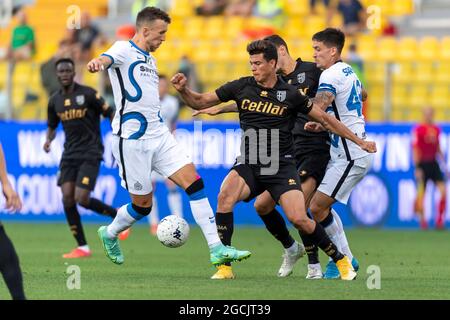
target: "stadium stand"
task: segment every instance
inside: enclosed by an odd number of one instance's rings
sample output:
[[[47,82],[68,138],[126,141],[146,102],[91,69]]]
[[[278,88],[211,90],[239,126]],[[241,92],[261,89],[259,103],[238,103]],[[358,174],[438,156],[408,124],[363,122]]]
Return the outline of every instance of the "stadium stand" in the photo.
[[[347,45],[352,42],[357,42],[358,52],[364,60],[366,84],[369,94],[366,115],[369,121],[418,121],[420,117],[419,108],[428,103],[436,109],[436,120],[442,120],[449,106],[450,68],[450,37],[440,34],[416,35],[402,31],[398,37],[384,35],[378,30],[370,30],[347,41]],[[249,39],[241,32],[252,24],[252,18],[215,16],[203,17],[195,15],[195,9],[202,1],[175,0],[170,13],[173,18],[166,41],[155,55],[161,73],[170,74],[176,73],[180,57],[187,54],[195,64],[205,90],[210,90],[227,81],[250,73],[247,62],[245,47]],[[24,119],[41,119],[45,116],[46,94],[40,84],[38,73],[39,64],[49,58],[56,50],[58,42],[64,35],[67,17],[71,14],[67,8],[72,5],[78,5],[82,11],[89,11],[94,19],[108,21],[108,0],[73,0],[36,0],[34,5],[27,8],[30,25],[36,30],[37,53],[33,61],[18,64],[13,80],[13,100],[17,117]],[[312,60],[311,35],[325,27],[326,13],[324,6],[318,5],[316,16],[309,13],[308,0],[284,0],[283,10],[287,17],[285,26],[279,32],[287,41],[294,56],[300,56],[305,60]],[[365,7],[379,6],[381,22],[394,21],[403,27],[399,30],[412,30],[415,21],[427,14],[427,7],[415,11],[413,0],[361,0]],[[130,14],[131,1],[120,1],[119,20],[132,22]],[[14,25],[14,21],[0,33],[0,48],[8,45],[10,32]],[[83,80],[89,85],[96,87],[99,82],[97,75],[86,74]],[[108,27],[106,31],[113,42],[114,27]],[[37,99],[26,100],[27,91],[37,95]],[[4,60],[0,64],[0,72],[4,73],[6,66]],[[190,117],[189,110],[183,110],[181,117]],[[235,119],[234,115],[222,115],[221,119]],[[332,25],[337,26],[342,23],[337,16]],[[5,88],[5,80],[3,76],[0,80],[0,88]],[[103,52],[106,48],[96,48],[96,54]],[[53,18],[43,20],[42,15]],[[390,108],[391,112],[385,113],[386,108]],[[450,12],[450,4],[446,7]],[[425,0],[428,6],[433,6]],[[383,94],[388,94],[387,100]]]

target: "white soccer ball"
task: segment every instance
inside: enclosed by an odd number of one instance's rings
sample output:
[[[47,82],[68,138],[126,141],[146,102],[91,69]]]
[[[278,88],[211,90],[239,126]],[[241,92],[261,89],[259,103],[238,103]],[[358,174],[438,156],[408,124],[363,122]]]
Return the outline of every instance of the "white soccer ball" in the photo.
[[[158,225],[157,230],[157,237],[160,242],[167,247],[174,248],[182,246],[187,241],[189,234],[190,229],[188,224],[186,220],[176,215],[169,215],[162,219]]]

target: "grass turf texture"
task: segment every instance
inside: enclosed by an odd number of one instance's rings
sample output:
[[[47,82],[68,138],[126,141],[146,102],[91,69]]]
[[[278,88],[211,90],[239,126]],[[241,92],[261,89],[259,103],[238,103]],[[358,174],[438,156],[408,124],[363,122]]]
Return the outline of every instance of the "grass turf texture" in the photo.
[[[71,250],[75,243],[66,225],[62,224],[30,224],[5,222],[5,229],[14,243],[20,257],[26,294],[29,299],[206,299],[210,300],[217,299],[369,299],[450,299],[449,281],[450,277],[450,242],[448,232],[356,229],[347,232],[352,249],[361,265],[357,280],[351,282],[336,280],[305,280],[307,257],[302,258],[297,264],[292,275],[286,278],[277,278],[276,274],[281,262],[282,248],[264,228],[235,227],[234,244],[237,248],[253,251],[250,259],[234,264],[235,280],[222,281],[208,279],[216,271],[209,263],[209,252],[198,227],[191,228],[190,238],[184,246],[174,249],[166,248],[150,235],[145,225],[135,226],[130,237],[121,244],[125,257],[125,264],[117,267],[107,259],[96,236],[97,225],[85,225],[85,233],[94,256],[86,259],[63,259],[61,255]],[[78,265],[81,270],[81,289],[69,290],[66,285],[69,276],[66,272],[69,265]],[[381,289],[368,290],[367,281],[370,275],[366,269],[371,265],[378,265],[381,271]],[[0,280],[0,299],[10,298],[4,282]],[[322,267],[325,271],[326,257],[321,254]],[[299,238],[294,229],[290,233]]]

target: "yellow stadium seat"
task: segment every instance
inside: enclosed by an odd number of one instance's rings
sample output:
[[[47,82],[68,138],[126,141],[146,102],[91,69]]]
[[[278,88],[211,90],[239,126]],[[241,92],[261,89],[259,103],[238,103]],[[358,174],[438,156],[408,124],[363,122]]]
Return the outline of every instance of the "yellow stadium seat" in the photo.
[[[419,48],[419,57],[423,60],[434,60],[438,59],[439,53],[439,43],[436,37],[424,37],[424,38],[420,40],[418,50]]]
[[[412,14],[414,11],[414,5],[413,0],[396,0],[394,1],[390,1],[391,9],[390,11],[392,15],[396,15],[401,16]]]
[[[284,3],[283,8],[287,16],[291,18],[299,16],[304,16],[309,14],[309,0],[285,0]]]
[[[395,61],[397,57],[398,46],[397,42],[395,38],[389,37],[383,37],[378,40],[378,48],[376,60],[386,61]]]
[[[450,61],[441,61],[436,65],[435,74],[435,81],[439,83],[450,84]]]
[[[186,19],[185,24],[184,34],[184,38],[188,41],[195,41],[200,39],[203,37],[204,29],[204,22],[205,22],[204,18],[198,17],[194,17],[192,18]]]
[[[386,64],[382,62],[376,62],[370,61],[365,63],[365,74],[367,78],[367,81],[372,84],[380,83],[384,83],[385,82],[386,72]]]
[[[416,59],[417,53],[418,51],[417,42],[416,38],[412,37],[405,37],[399,40],[397,49],[398,51],[397,59],[402,60],[411,61]]]
[[[214,50],[212,43],[209,41],[201,41],[199,44],[194,47],[190,54],[190,57],[192,57],[193,61],[197,63],[202,62],[206,62],[210,60],[210,56],[213,54]]]
[[[298,17],[296,17],[288,20],[285,27],[284,26],[282,34],[285,38],[285,39],[288,43],[288,45],[290,45],[292,41],[297,41],[306,36],[306,30],[305,25],[302,18]]]
[[[225,19],[221,16],[216,16],[218,17],[214,17],[206,18],[205,21],[204,28],[204,32],[203,36],[207,38],[212,40],[221,38],[224,30],[225,23]]]
[[[364,60],[371,60],[375,58],[375,54],[377,50],[377,46],[375,38],[371,37],[365,37],[363,38],[359,38],[357,41],[357,51],[361,56]]]
[[[434,69],[433,62],[425,61],[419,61],[415,64],[415,68],[414,77],[411,78],[417,83],[424,83],[422,84],[430,83],[434,81]]]
[[[440,58],[446,60],[450,60],[450,36],[446,36],[441,39],[440,48],[439,53],[440,51]]]
[[[228,62],[230,61],[233,54],[233,50],[232,41],[223,40],[216,44],[216,49],[210,58],[211,60],[219,63],[224,62]]]
[[[394,81],[394,83],[398,83],[402,84],[409,83],[411,82],[411,78],[415,73],[412,62],[401,62],[393,64],[392,73],[392,77]]]
[[[320,16],[310,15],[305,21],[305,33],[308,39],[309,41],[315,33],[326,28],[326,22],[324,16]]]
[[[409,106],[408,105],[409,101],[408,96],[409,98],[409,92],[407,86],[403,85],[394,85],[391,92],[391,100],[393,108],[397,109]]]
[[[243,17],[239,17],[235,16],[237,17],[230,17],[225,20],[225,24],[222,37],[226,40],[233,40],[239,37],[244,27],[244,19]]]
[[[432,107],[436,109],[449,109],[450,105],[450,89],[449,85],[434,85],[432,88],[429,101]]]
[[[422,108],[429,103],[429,91],[427,86],[425,85],[415,84],[417,85],[413,85],[410,89],[410,92],[408,96],[408,105],[413,108]]]

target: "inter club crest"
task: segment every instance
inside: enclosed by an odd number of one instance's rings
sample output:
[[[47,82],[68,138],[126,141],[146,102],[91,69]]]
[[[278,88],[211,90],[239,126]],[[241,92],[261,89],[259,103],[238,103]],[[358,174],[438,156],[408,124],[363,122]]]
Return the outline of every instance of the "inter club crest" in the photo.
[[[286,98],[286,91],[277,91],[277,99],[281,102],[283,102]]]
[[[304,83],[305,81],[305,72],[301,72],[303,73],[299,73],[297,76],[298,83]]]
[[[77,96],[76,97],[76,103],[81,106],[82,105],[84,104],[85,100],[85,99],[84,95],[79,95]]]

